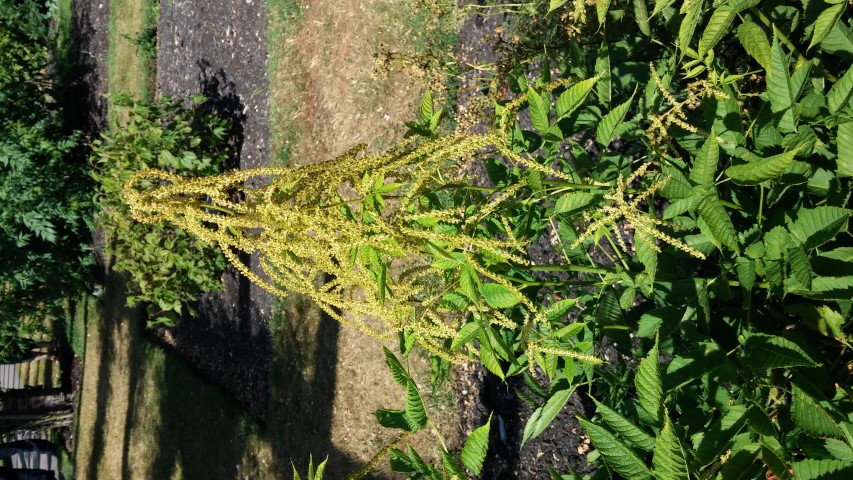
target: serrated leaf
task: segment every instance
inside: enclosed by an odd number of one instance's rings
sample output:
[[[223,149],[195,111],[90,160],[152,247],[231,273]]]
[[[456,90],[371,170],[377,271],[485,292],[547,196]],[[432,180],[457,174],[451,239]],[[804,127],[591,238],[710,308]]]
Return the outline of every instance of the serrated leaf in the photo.
[[[699,204],[698,209],[700,217],[705,221],[709,228],[711,233],[719,243],[727,247],[737,253],[739,253],[739,248],[737,239],[737,235],[730,217],[720,202],[716,194],[712,194],[705,197]]]
[[[392,352],[385,347],[382,348],[386,358],[386,362],[391,372],[393,378],[396,383],[405,388],[410,379],[408,374],[400,362]]]
[[[549,8],[548,13],[549,13],[564,5],[564,4],[568,2],[568,0],[550,0],[549,3]]]
[[[757,185],[763,182],[777,177],[781,175],[786,171],[800,151],[800,147],[793,150],[769,157],[764,158],[749,163],[733,166],[726,169],[725,173],[738,185]]]
[[[607,13],[610,7],[611,0],[596,0],[595,2],[598,22],[600,26],[604,26]]]
[[[749,20],[738,26],[737,36],[748,55],[752,56],[765,71],[770,71],[771,67],[770,59],[771,53],[771,46],[763,29],[757,24]]]
[[[772,448],[765,443],[761,449],[761,458],[768,467],[766,478],[774,478],[780,480],[790,480],[792,479],[787,462],[783,459],[783,455],[778,452],[776,448]]]
[[[428,419],[425,405],[415,382],[410,377],[406,385],[406,417],[409,422],[410,431],[413,433],[419,430],[425,426]]]
[[[442,446],[440,451],[444,475],[443,478],[452,479],[464,479],[465,475],[457,462],[449,452]]]
[[[478,288],[480,282],[476,272],[472,267],[466,265],[461,268],[460,275],[460,288],[463,294],[465,294],[473,303],[478,303],[479,299]]]
[[[715,175],[719,161],[719,145],[714,127],[712,127],[708,137],[703,144],[699,152],[696,156],[689,177],[690,181],[702,187],[710,189],[714,187],[714,181]]]
[[[604,40],[598,50],[595,65],[595,76],[599,79],[596,85],[596,94],[598,95],[600,103],[606,108],[609,108],[611,101],[611,69],[609,52],[609,48],[606,40]]]
[[[809,259],[803,247],[800,246],[789,248],[787,256],[791,272],[796,280],[806,288],[810,290],[812,286],[812,279],[813,275]]]
[[[575,389],[572,387],[554,392],[543,405],[536,409],[526,423],[523,434],[522,442],[522,446],[539,435],[547,428],[562,409]]]
[[[417,471],[416,467],[409,457],[401,449],[393,448],[389,456],[389,464],[392,471],[402,473],[408,473]]]
[[[732,22],[737,15],[737,11],[729,4],[725,4],[714,10],[711,16],[699,42],[698,47],[698,53],[700,58],[704,58],[708,51],[712,49],[727,32]]]
[[[629,420],[614,410],[592,398],[596,405],[596,411],[601,417],[604,422],[618,435],[625,439],[632,444],[645,451],[650,452],[655,448],[655,438],[637,426]]]
[[[584,101],[587,97],[589,93],[599,80],[597,76],[574,84],[561,94],[558,98],[557,105],[556,104],[558,118],[563,118],[572,114]]]
[[[831,113],[836,113],[849,104],[850,99],[853,94],[853,66],[847,70],[847,71],[840,79],[836,81],[827,94],[827,105]]]
[[[668,416],[668,411],[664,413],[665,420],[664,425],[657,437],[654,444],[653,466],[655,475],[660,480],[689,480],[689,470],[685,451],[675,432],[674,427]]]
[[[839,177],[853,177],[853,122],[846,122],[838,125],[837,134],[837,145],[836,166],[837,164],[836,175]]]
[[[794,239],[807,250],[817,247],[833,239],[847,224],[851,211],[843,208],[828,206],[822,206],[812,209],[802,208],[798,210],[796,219],[788,225],[788,229]]]
[[[589,437],[591,442],[604,460],[611,468],[626,478],[633,480],[651,480],[653,476],[651,471],[633,450],[620,441],[609,431],[582,418],[577,418]]]
[[[522,299],[516,293],[504,285],[496,283],[488,283],[481,286],[479,290],[488,305],[494,308],[502,309],[506,308],[510,308],[519,303]]]
[[[651,35],[651,31],[649,23],[649,16],[645,0],[633,0],[634,10],[634,16],[637,22],[638,27],[645,36],[650,37]]]
[[[742,257],[738,257],[735,266],[739,282],[744,290],[751,291],[755,283],[756,273],[755,262],[748,258]]]
[[[846,5],[846,1],[838,4],[832,5],[821,12],[814,24],[812,38],[807,50],[809,50],[814,46],[820,44],[833,28],[838,21]]]
[[[596,138],[599,144],[606,147],[610,144],[619,126],[624,119],[630,107],[636,91],[629,99],[615,108],[602,118],[597,127],[596,134]]]
[[[753,334],[746,341],[744,348],[745,363],[754,370],[760,372],[768,369],[801,366],[813,367],[818,365],[799,345],[788,339],[777,336],[761,334]]]
[[[487,454],[490,429],[490,424],[492,416],[490,415],[485,425],[479,427],[473,431],[466,441],[461,453],[460,458],[465,467],[475,475],[479,475],[482,469],[483,463]]]
[[[529,110],[532,124],[539,133],[544,134],[547,132],[550,126],[549,114],[550,110],[550,92],[545,92],[541,95],[531,88],[527,92],[528,98]]]
[[[666,8],[670,6],[675,0],[655,0],[655,6],[653,10],[652,16],[656,16]]]
[[[794,129],[793,122],[793,115],[791,109],[793,102],[793,96],[790,83],[789,64],[789,60],[782,50],[781,44],[775,34],[773,40],[770,52],[770,68],[767,72],[767,92],[770,100],[772,113],[784,112],[782,121],[779,125],[779,128],[784,131],[790,131]]]
[[[732,406],[726,414],[707,428],[693,436],[693,440],[695,456],[698,465],[704,466],[719,458],[725,451],[729,449],[732,439],[743,427],[746,423],[746,414],[747,410],[745,406],[737,404]]]
[[[826,459],[808,459],[793,463],[793,475],[796,480],[847,480],[853,477],[853,464],[846,461]]]
[[[689,2],[685,2],[684,7],[688,8],[679,26],[678,39],[678,48],[683,52],[689,49],[697,27],[704,2],[704,0],[697,0]]]
[[[431,91],[427,90],[424,95],[424,96],[420,105],[420,114],[421,120],[423,124],[429,124],[431,121],[434,113],[433,110],[433,97]]]
[[[652,242],[655,240],[642,236],[637,236],[635,239],[636,258],[643,264],[645,273],[648,274],[650,281],[653,282],[656,274],[658,262],[658,252]]]
[[[550,321],[555,321],[563,317],[570,309],[574,307],[577,301],[576,299],[565,299],[552,303],[544,312],[544,316]]]
[[[381,425],[386,428],[399,429],[410,431],[410,422],[406,416],[406,412],[402,410],[397,410],[380,408],[373,413]]]
[[[650,414],[658,422],[660,421],[663,408],[663,392],[660,368],[660,364],[658,344],[659,338],[656,334],[654,346],[645,358],[641,360],[637,370],[634,382],[640,406]]]
[[[583,192],[570,192],[560,196],[555,203],[554,212],[556,214],[565,213],[574,214],[590,206],[595,204],[600,197],[591,193]]]
[[[839,427],[837,422],[829,412],[816,400],[809,395],[794,383],[792,392],[791,417],[795,424],[808,434],[820,437],[826,436],[838,438],[844,438],[843,433]]]
[[[479,354],[481,363],[491,372],[499,377],[499,378],[504,379],[505,375],[501,366],[498,358],[489,342],[485,332],[481,330],[480,333],[480,345]]]
[[[478,335],[481,330],[480,324],[475,322],[464,324],[462,327],[454,338],[451,344],[451,350],[457,349],[464,345],[468,344],[474,337]]]

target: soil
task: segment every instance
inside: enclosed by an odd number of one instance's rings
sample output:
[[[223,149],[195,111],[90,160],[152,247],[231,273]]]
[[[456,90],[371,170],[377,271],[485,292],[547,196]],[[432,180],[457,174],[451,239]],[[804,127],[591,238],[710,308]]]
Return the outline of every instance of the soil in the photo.
[[[238,168],[245,169],[266,166],[269,158],[269,82],[267,76],[267,22],[265,1],[245,0],[234,2],[210,2],[202,0],[177,0],[161,3],[158,30],[158,46],[156,88],[158,95],[178,98],[202,94],[208,97],[208,107],[233,122],[231,141],[239,160]],[[259,419],[264,419],[270,396],[270,295],[241,276],[231,267],[223,275],[224,291],[206,294],[195,307],[199,314],[194,318],[185,318],[174,328],[157,330],[152,334],[160,343],[186,359],[202,377],[223,388]],[[257,272],[257,258],[245,259],[253,264]]]

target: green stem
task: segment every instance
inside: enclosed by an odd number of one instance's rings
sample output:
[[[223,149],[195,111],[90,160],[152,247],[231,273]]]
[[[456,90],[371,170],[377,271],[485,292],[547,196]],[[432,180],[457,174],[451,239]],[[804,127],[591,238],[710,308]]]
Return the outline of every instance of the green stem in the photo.
[[[598,267],[593,267],[578,265],[533,265],[526,268],[534,271],[557,272],[579,272],[601,274],[612,273],[612,270]]]

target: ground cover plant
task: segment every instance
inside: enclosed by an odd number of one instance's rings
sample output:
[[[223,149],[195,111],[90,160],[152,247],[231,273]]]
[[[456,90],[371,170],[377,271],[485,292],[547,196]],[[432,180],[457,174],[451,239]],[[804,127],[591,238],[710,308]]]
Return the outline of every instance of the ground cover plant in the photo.
[[[271,169],[193,180],[153,171],[137,174],[124,190],[139,220],[167,220],[222,247],[227,255],[260,250],[270,282],[254,279],[273,291],[291,290],[311,295],[330,315],[380,337],[399,335],[404,355],[418,342],[442,361],[479,360],[496,375],[537,375],[550,380],[525,434],[525,441],[542,432],[575,389],[581,387],[596,400],[597,416],[581,420],[595,450],[587,459],[599,465],[593,477],[719,478],[842,478],[850,474],[851,443],[848,339],[851,289],[849,217],[851,134],[850,16],[846,4],[658,2],[648,6],[641,1],[628,4],[600,2],[591,7],[551,2],[545,28],[562,28],[562,50],[551,45],[533,82],[521,66],[510,76],[515,99],[500,104],[492,134],[435,137],[440,114],[427,96],[413,130],[422,135],[381,154],[363,155],[356,149],[330,163],[295,169]],[[428,424],[417,387],[389,356],[392,374],[407,393],[405,409],[378,411],[380,424],[410,432]],[[396,450],[391,454],[393,469],[432,479],[463,474],[458,462],[448,458],[440,468],[428,466],[412,451]],[[525,248],[543,237],[563,256],[560,263],[531,265]],[[473,156],[486,167],[488,183],[459,173]],[[267,187],[249,190],[242,182],[257,174],[274,177]],[[462,464],[476,474],[478,462],[470,457]],[[522,109],[533,130],[515,120]],[[235,189],[250,201],[233,201]]]

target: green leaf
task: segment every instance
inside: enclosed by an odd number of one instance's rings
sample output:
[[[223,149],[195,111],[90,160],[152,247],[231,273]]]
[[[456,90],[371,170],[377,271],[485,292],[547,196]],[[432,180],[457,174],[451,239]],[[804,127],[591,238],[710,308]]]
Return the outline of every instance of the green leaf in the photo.
[[[522,446],[539,435],[548,427],[564,406],[576,387],[574,387],[559,390],[553,393],[544,404],[536,409],[526,423],[523,434],[522,442]]]
[[[554,212],[555,214],[566,213],[576,213],[592,205],[595,205],[600,196],[585,192],[570,192],[560,196],[555,203]]]
[[[657,422],[660,422],[663,408],[663,393],[660,366],[659,351],[658,347],[659,337],[656,335],[654,346],[648,353],[648,354],[639,364],[634,381],[640,406],[655,418]]]
[[[637,454],[630,448],[620,441],[609,431],[582,418],[577,418],[589,437],[591,442],[604,460],[611,468],[626,478],[633,480],[651,480],[653,476],[651,471]]]
[[[490,415],[486,424],[474,430],[465,442],[460,457],[462,462],[466,467],[470,471],[475,475],[479,475],[488,449],[488,444],[490,429],[490,424],[492,416]]]
[[[813,209],[801,208],[797,213],[797,219],[788,225],[788,229],[794,239],[807,250],[817,247],[831,240],[841,231],[845,229],[850,215],[850,210],[829,206],[821,206]]]
[[[714,187],[715,175],[719,161],[719,146],[715,129],[712,127],[708,137],[703,144],[699,152],[696,156],[689,177],[692,182],[702,187],[710,189]]]
[[[793,464],[793,477],[797,480],[847,480],[853,477],[853,465],[849,462],[839,460],[823,459],[807,459]]]
[[[836,175],[839,177],[853,177],[853,122],[846,122],[838,125],[837,136]]]
[[[743,427],[746,423],[746,414],[747,410],[745,406],[737,404],[732,406],[726,414],[707,428],[694,435],[693,440],[695,456],[698,465],[704,466],[718,459],[729,448],[732,439]]]
[[[548,13],[549,13],[564,5],[564,4],[568,2],[568,0],[550,0],[549,2],[549,6]]]
[[[684,4],[687,8],[686,13],[679,26],[678,39],[678,48],[683,51],[690,48],[690,45],[700,18],[700,14],[705,0],[694,0]],[[657,4],[656,6],[656,14],[657,12]]]
[[[787,368],[797,366],[804,366],[813,367],[819,365],[798,345],[792,341],[782,337],[762,334],[753,334],[746,341],[744,348],[745,363],[758,372],[775,368]]]
[[[674,426],[669,419],[668,412],[664,411],[664,416],[665,420],[664,425],[657,437],[654,446],[653,466],[655,475],[659,480],[689,480],[689,469],[687,463],[687,457],[679,439],[674,430]]]
[[[843,433],[838,424],[831,414],[816,400],[809,395],[794,383],[792,394],[791,417],[795,424],[804,431],[809,434],[818,437],[822,437],[826,436],[838,438],[844,438]]]
[[[757,24],[749,20],[747,20],[737,28],[737,36],[748,55],[752,56],[765,71],[771,71],[771,46],[763,29]]]
[[[767,71],[767,90],[771,105],[771,110],[775,113],[784,112],[780,121],[779,129],[785,131],[790,131],[794,130],[794,126],[793,113],[791,109],[793,102],[793,96],[790,83],[789,68],[789,61],[783,52],[779,39],[774,36],[770,54],[770,70]]]
[[[513,291],[506,286],[496,283],[488,283],[481,286],[479,290],[488,305],[494,308],[502,309],[513,307],[521,301],[520,297]]]
[[[802,147],[799,147],[793,150],[769,157],[763,158],[749,163],[728,167],[725,172],[737,185],[757,185],[765,181],[773,179],[783,174],[788,168],[794,160]]]
[[[725,4],[714,10],[699,42],[698,51],[700,58],[704,58],[708,51],[712,49],[727,32],[731,24],[738,12],[729,4]]]
[[[607,13],[610,7],[611,0],[596,0],[596,9],[598,22],[600,26],[604,26]]]
[[[464,324],[451,343],[451,350],[457,349],[464,345],[468,344],[474,337],[478,335],[481,330],[480,324],[475,322]]]
[[[465,294],[473,303],[478,303],[479,299],[478,288],[480,282],[476,272],[473,268],[468,265],[462,267],[460,274],[460,288],[463,294]]]
[[[704,220],[710,229],[710,233],[715,237],[716,241],[739,254],[739,248],[737,239],[737,235],[730,217],[720,202],[716,194],[710,194],[703,199],[700,203],[698,209],[700,217]]]
[[[765,443],[761,447],[761,458],[768,467],[767,474],[771,476],[765,478],[776,478],[780,480],[793,480],[788,469],[788,465],[784,458],[776,448],[772,448]]]
[[[406,412],[402,410],[397,410],[380,408],[374,412],[374,414],[381,425],[386,428],[406,430],[406,431],[410,431],[410,421],[407,417]]]
[[[812,47],[819,44],[829,33],[838,21],[847,3],[843,2],[830,6],[821,12],[814,24],[812,38],[807,50],[811,50]]]
[[[399,386],[406,387],[410,379],[408,374],[400,362],[392,352],[385,347],[382,348],[385,355],[387,364],[391,372],[393,379]]]
[[[626,418],[614,410],[592,398],[596,405],[596,411],[612,430],[618,435],[625,439],[633,445],[645,451],[650,452],[655,448],[655,438],[653,437]]]
[[[802,246],[797,246],[789,249],[787,256],[791,272],[796,280],[807,289],[811,289],[813,273],[809,261],[807,254]]]
[[[831,88],[827,95],[827,104],[831,113],[837,113],[847,105],[849,104],[850,99],[853,94],[853,66],[846,71],[846,72]]]
[[[545,92],[541,95],[532,88],[527,91],[528,97],[528,101],[531,120],[534,127],[539,133],[544,134],[547,132],[550,126],[549,114],[550,110],[550,92]]]
[[[480,333],[480,345],[479,354],[481,363],[491,372],[496,375],[501,379],[505,379],[505,374],[502,369],[498,358],[490,344],[488,337],[485,331],[481,330]]]
[[[577,301],[576,299],[565,299],[552,303],[544,312],[544,316],[550,321],[556,321],[566,315],[568,311],[574,307]]]
[[[440,450],[444,474],[444,478],[450,479],[455,478],[461,479],[465,478],[465,474],[451,454],[442,446]]]
[[[755,283],[756,273],[755,262],[748,258],[738,256],[735,267],[739,282],[744,290],[751,291]]]
[[[396,448],[393,448],[389,456],[389,464],[392,471],[402,473],[416,472],[417,469],[411,459],[402,451]]]
[[[596,132],[596,138],[599,144],[606,147],[610,144],[619,126],[624,119],[632,103],[636,90],[629,100],[616,107],[606,115],[602,119],[599,123]]]
[[[433,110],[433,97],[431,91],[427,90],[424,95],[424,96],[420,105],[420,114],[421,120],[423,124],[429,124],[431,121],[434,113]]]
[[[605,38],[598,50],[595,65],[595,76],[599,79],[596,85],[596,91],[600,102],[605,108],[609,108],[611,101],[611,69],[608,45]]]
[[[584,101],[587,97],[589,93],[599,80],[598,76],[576,83],[570,87],[559,96],[556,107],[558,118],[564,118],[572,114]]]
[[[410,431],[414,433],[422,428],[426,425],[428,419],[425,405],[415,382],[410,378],[406,384],[406,417],[409,421]]]
[[[634,16],[637,22],[638,27],[643,34],[649,38],[651,35],[651,31],[649,23],[649,16],[645,0],[633,0],[634,10]]]

